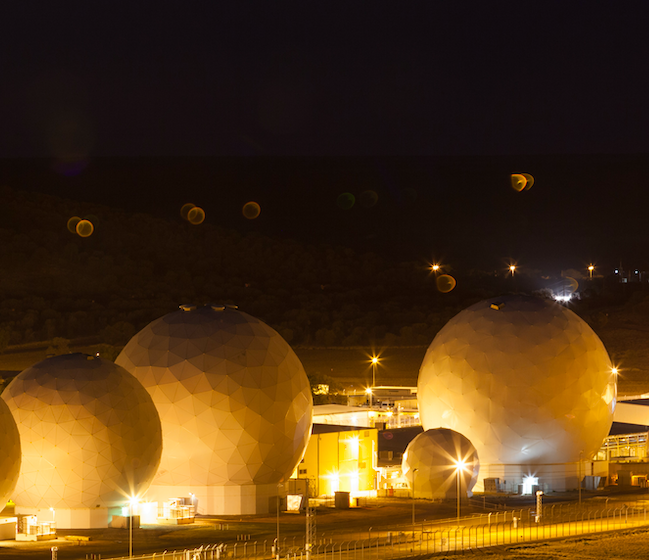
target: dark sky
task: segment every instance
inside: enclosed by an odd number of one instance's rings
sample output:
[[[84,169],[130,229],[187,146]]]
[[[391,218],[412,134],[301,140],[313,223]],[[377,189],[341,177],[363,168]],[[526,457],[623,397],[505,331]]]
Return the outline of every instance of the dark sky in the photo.
[[[504,2],[376,1],[314,2],[238,1],[170,2],[145,0],[134,2],[99,1],[73,2],[15,1],[3,6],[0,42],[0,156],[213,155],[446,155],[622,153],[649,153],[648,54],[646,2],[539,1]]]

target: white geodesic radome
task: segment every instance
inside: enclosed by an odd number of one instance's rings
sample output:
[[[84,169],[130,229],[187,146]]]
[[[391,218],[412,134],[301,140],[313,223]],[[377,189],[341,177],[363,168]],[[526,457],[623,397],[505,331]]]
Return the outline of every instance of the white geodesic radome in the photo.
[[[187,306],[154,321],[133,337],[115,361],[134,374],[150,393],[160,413],[163,431],[163,457],[153,486],[177,487],[199,495],[201,486],[213,494],[216,487],[236,487],[270,485],[267,491],[276,494],[278,482],[289,477],[302,457],[311,431],[312,399],[309,381],[298,358],[283,338],[265,323],[233,307],[216,305],[200,307]],[[233,498],[228,502],[226,493],[220,495],[221,504],[208,506],[205,512],[220,513],[232,505]],[[256,511],[267,509],[269,505],[249,506]],[[244,504],[242,512],[252,510]]]
[[[160,420],[151,397],[136,379],[121,367],[100,358],[83,354],[67,354],[46,359],[21,372],[1,394],[16,421],[22,444],[22,466],[15,491],[11,496],[17,506],[31,508],[71,509],[120,507],[127,503],[129,498],[145,491],[158,468],[162,441]],[[63,518],[60,514],[56,521],[59,525]]]
[[[434,499],[442,499],[457,498],[458,488],[461,497],[470,497],[478,477],[479,469],[478,454],[469,440],[461,434],[449,429],[440,428],[428,430],[419,434],[410,442],[404,453],[402,461],[402,475],[408,482],[410,488],[414,489],[415,497]]]
[[[476,446],[482,466],[489,464],[543,464],[572,462],[594,455],[609,432],[616,401],[616,376],[605,348],[593,330],[572,311],[547,299],[519,296],[492,297],[461,312],[444,326],[432,342],[422,362],[418,383],[418,397],[420,416],[425,429],[444,427],[460,432]]]
[[[21,449],[19,432],[12,414],[5,402],[0,398],[0,510],[2,509],[14,490],[19,475],[21,462]]]

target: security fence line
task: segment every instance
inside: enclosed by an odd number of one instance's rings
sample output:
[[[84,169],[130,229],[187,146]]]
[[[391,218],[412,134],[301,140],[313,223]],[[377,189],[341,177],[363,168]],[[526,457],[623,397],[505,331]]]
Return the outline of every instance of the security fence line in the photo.
[[[424,554],[447,553],[463,553],[494,546],[538,541],[649,525],[646,504],[633,503],[614,508],[602,508],[584,507],[578,512],[574,506],[558,507],[549,515],[537,519],[533,510],[506,511],[462,519],[459,526],[456,519],[432,523],[422,523],[391,531],[365,531],[361,533],[333,535],[325,539],[323,534],[312,546],[308,558],[304,538],[295,537],[282,539],[279,554],[274,550],[273,541],[249,541],[230,543],[218,543],[180,551],[169,551],[132,557],[142,560],[249,560],[281,558],[285,560],[372,560],[399,558]],[[543,512],[549,514],[552,507],[546,507]],[[129,557],[121,557],[113,560],[124,560]]]

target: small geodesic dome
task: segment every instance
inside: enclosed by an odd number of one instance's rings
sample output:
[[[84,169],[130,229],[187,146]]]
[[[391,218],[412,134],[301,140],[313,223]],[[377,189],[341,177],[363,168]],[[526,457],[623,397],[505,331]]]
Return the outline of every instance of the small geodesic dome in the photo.
[[[46,359],[21,372],[1,394],[17,424],[22,444],[22,469],[12,498],[19,507],[72,510],[121,507],[148,487],[158,467],[161,453],[161,426],[157,411],[148,393],[129,372],[109,361],[83,354],[67,354]],[[56,522],[60,527],[64,516],[59,515]]]
[[[19,432],[12,414],[5,402],[0,398],[0,511],[10,497],[16,485],[20,471],[21,459],[21,449]]]
[[[433,499],[443,499],[456,498],[459,489],[460,498],[470,496],[479,474],[479,462],[477,452],[469,440],[460,433],[448,429],[440,428],[428,430],[416,436],[406,448],[402,461],[402,475],[408,482],[410,488],[414,490],[414,497]]]
[[[262,512],[269,509],[268,496],[277,494],[277,484],[290,476],[303,455],[311,430],[312,401],[310,385],[301,363],[291,348],[277,332],[261,321],[230,306],[211,305],[202,307],[186,306],[151,323],[130,340],[116,361],[135,375],[150,393],[160,413],[163,431],[163,457],[153,486],[195,494],[199,499],[201,513],[227,513]],[[260,502],[255,496],[262,485],[267,496]]]
[[[461,312],[446,324],[431,343],[421,366],[418,384],[419,411],[425,429],[444,427],[460,432],[472,442],[479,454],[482,467],[489,464],[546,464],[576,462],[582,453],[586,459],[595,453],[610,430],[616,399],[616,376],[604,345],[590,327],[572,311],[550,300],[523,296],[505,296],[482,301]]]

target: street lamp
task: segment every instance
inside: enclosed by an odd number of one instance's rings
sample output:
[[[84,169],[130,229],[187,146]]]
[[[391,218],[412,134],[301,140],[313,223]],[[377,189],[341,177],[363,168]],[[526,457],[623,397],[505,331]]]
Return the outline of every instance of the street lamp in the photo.
[[[457,506],[457,519],[459,524],[460,518],[461,504],[460,500],[461,486],[461,482],[460,473],[465,469],[466,463],[464,459],[459,459],[455,461],[456,481]]]
[[[588,266],[589,276],[592,281],[593,276],[594,266],[595,265],[591,264]]]
[[[417,468],[413,469],[413,476],[412,497],[412,521],[413,527],[415,524],[415,494],[416,474],[419,470],[420,469]]]
[[[370,403],[369,401],[370,407],[371,410],[373,407],[373,392],[372,388],[366,388],[365,392],[369,397]]]
[[[440,265],[438,264],[432,264],[430,268],[432,269],[430,270],[436,273],[440,270]]]
[[[512,263],[509,267],[511,274],[513,278],[516,268],[517,267],[513,264]]]
[[[376,373],[377,365],[379,361],[379,359],[377,356],[373,356],[371,359],[372,368],[373,372],[372,383],[372,387],[373,389],[376,385]]]

